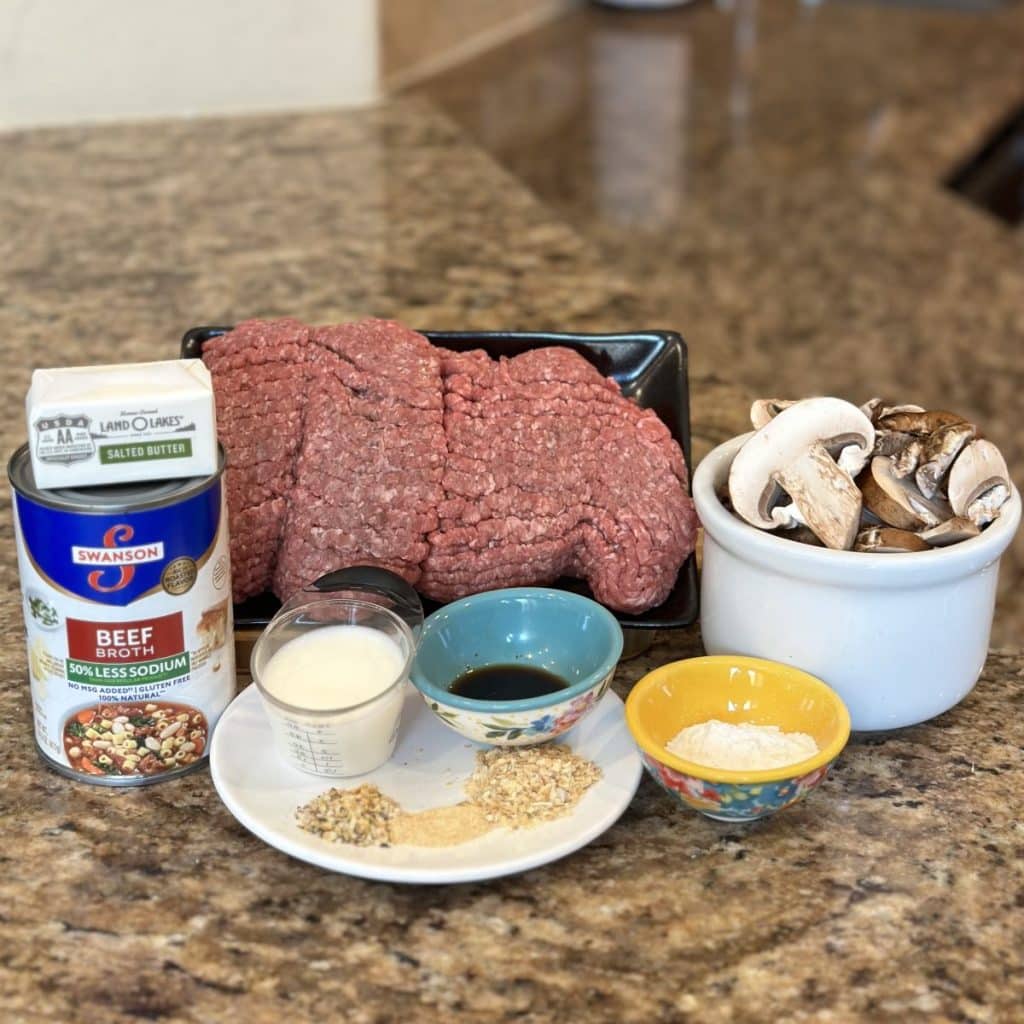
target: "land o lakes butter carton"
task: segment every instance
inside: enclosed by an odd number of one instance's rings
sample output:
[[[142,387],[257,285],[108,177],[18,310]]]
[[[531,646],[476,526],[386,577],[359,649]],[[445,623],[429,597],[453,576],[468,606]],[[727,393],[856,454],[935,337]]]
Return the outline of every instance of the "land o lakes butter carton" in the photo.
[[[26,404],[31,461],[36,486],[42,489],[72,488],[152,480],[210,476],[217,471],[218,461],[214,396],[209,372],[199,359],[34,370]]]

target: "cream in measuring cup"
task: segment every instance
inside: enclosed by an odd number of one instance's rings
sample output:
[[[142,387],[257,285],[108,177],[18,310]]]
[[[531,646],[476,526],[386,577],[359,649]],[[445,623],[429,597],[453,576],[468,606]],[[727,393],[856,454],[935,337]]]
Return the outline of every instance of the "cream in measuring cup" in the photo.
[[[364,774],[382,765],[392,755],[398,734],[408,672],[415,650],[414,629],[423,618],[418,599],[409,587],[416,609],[397,607],[374,587],[352,587],[352,573],[359,580],[367,570],[361,567],[325,576],[338,586],[319,588],[318,584],[289,601],[272,620],[254,648],[251,668],[272,727],[278,753],[291,765],[313,775],[341,777]],[[374,577],[385,570],[372,570]]]

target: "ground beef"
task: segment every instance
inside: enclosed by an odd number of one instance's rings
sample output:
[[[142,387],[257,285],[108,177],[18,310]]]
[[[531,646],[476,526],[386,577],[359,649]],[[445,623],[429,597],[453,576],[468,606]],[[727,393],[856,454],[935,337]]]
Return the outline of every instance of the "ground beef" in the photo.
[[[290,594],[330,568],[356,563],[371,563],[395,570],[415,585],[419,577],[419,566],[427,554],[426,535],[437,526],[436,508],[443,496],[441,484],[445,452],[440,375],[440,354],[421,335],[389,322],[369,321],[314,330],[311,362],[315,383],[308,398],[303,443],[295,468],[295,483],[274,580],[275,593]]]
[[[694,544],[694,519],[681,452],[657,416],[620,397],[617,386],[570,349],[537,349],[509,360],[493,361],[484,353],[446,353],[444,362],[445,428],[449,452],[444,479],[445,497],[419,585],[426,595],[447,601],[488,587],[551,582],[563,575],[584,576],[597,599],[619,610],[637,612],[661,603],[669,594],[680,566]]]
[[[214,377],[220,438],[228,453],[227,487],[236,601],[271,588],[283,599],[324,572],[350,563],[376,564],[396,571],[430,597],[444,601],[488,588],[552,582],[564,574],[586,578],[597,599],[620,611],[638,612],[664,601],[694,544],[696,525],[682,452],[658,417],[621,396],[617,386],[571,349],[544,348],[496,361],[483,352],[455,353],[432,347],[423,336],[392,322],[375,320],[315,329],[286,320],[251,321],[208,343],[203,356]]]
[[[229,516],[234,597],[238,601],[271,587],[291,493],[295,484],[294,470],[302,439],[309,378],[310,329],[297,321],[286,319],[274,321],[245,321],[227,334],[207,341],[202,356],[214,380],[219,438],[227,454],[225,478]]]

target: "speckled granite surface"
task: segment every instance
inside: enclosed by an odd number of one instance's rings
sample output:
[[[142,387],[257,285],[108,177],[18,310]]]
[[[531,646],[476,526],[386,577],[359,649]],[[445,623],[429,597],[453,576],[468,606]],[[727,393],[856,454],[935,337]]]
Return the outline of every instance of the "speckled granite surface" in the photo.
[[[500,881],[435,889],[391,886],[335,876],[290,860],[251,837],[219,804],[206,772],[145,791],[113,793],[75,785],[38,767],[28,739],[27,703],[15,684],[20,655],[5,656],[0,739],[6,752],[2,795],[6,837],[0,856],[0,988],[5,1020],[78,1020],[83,1000],[102,1007],[102,1020],[268,1020],[610,1022],[847,1021],[1015,1021],[1024,997],[1020,936],[1024,913],[1024,827],[1020,820],[1024,726],[1024,661],[1019,652],[993,654],[978,688],[958,709],[923,727],[849,746],[828,781],[804,803],[756,826],[723,826],[680,811],[647,779],[621,822],[584,850],[554,865]],[[616,686],[622,694],[647,667],[700,650],[693,632],[620,668]]]
[[[220,805],[206,772],[144,791],[113,792],[76,785],[41,768],[34,751],[8,503],[0,519],[0,621],[7,639],[0,653],[0,1016],[6,1021],[496,1021],[696,1022],[786,1020],[1013,1020],[1024,998],[1020,936],[1024,907],[1024,834],[1020,820],[1024,734],[1024,655],[994,653],[978,688],[962,706],[929,725],[850,748],[827,783],[803,805],[757,827],[722,827],[680,811],[646,780],[623,821],[589,847],[559,864],[495,883],[436,889],[399,888],[335,876],[290,860],[251,837]],[[0,138],[0,347],[6,366],[0,436],[8,449],[22,438],[21,403],[31,365],[167,355],[185,325],[255,313],[302,313],[308,320],[386,312],[426,326],[635,326],[641,313],[635,289],[601,268],[594,251],[420,103],[363,114],[66,131]],[[745,395],[709,379],[703,388],[698,443],[710,443],[741,415]],[[620,693],[648,666],[699,652],[699,636],[691,629],[622,668]]]
[[[588,238],[639,291],[644,317],[676,325],[690,340],[695,419],[708,441],[744,426],[725,413],[710,384],[727,379],[747,395],[795,397],[830,392],[861,402],[875,393],[956,410],[974,418],[1003,451],[1019,486],[1024,480],[1024,300],[1023,236],[943,188],[940,182],[1024,96],[1024,7],[1014,3],[982,16],[915,5],[871,3],[736,2],[630,15],[589,7],[427,85],[421,90]],[[995,641],[1017,644],[1024,633],[1024,533],[1004,561]]]

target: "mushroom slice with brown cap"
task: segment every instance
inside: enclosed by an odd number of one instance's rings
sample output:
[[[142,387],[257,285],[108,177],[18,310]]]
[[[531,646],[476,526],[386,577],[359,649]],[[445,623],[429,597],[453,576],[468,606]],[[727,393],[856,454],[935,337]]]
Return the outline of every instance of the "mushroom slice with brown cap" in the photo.
[[[903,435],[911,438],[902,449],[893,453],[892,462],[894,474],[901,479],[911,475],[918,467],[926,444],[923,439],[909,435]]]
[[[970,442],[958,456],[949,473],[948,490],[950,502],[957,516],[966,517],[980,527],[985,526],[996,518],[1010,494],[1010,484],[1007,466],[998,448],[991,442],[979,439]]]
[[[870,455],[874,442],[874,430],[868,418],[855,406],[839,399],[826,397],[803,400],[783,410],[747,440],[734,459],[729,476],[729,491],[734,509],[744,520],[764,530],[805,523],[827,547],[848,549],[853,545],[860,519],[861,496],[852,478]]]
[[[889,456],[897,455],[901,452],[912,442],[921,439],[909,433],[884,429],[876,427],[876,439],[873,454]]]
[[[884,409],[884,400],[880,397],[873,397],[861,405],[860,408],[867,418],[874,424]]]
[[[865,506],[885,523],[898,529],[915,531],[927,527],[935,526],[946,519],[951,518],[953,513],[948,504],[937,497],[927,498],[918,489],[911,477],[900,478],[895,472],[892,459],[884,456],[875,456],[858,481],[862,492]]]
[[[915,533],[890,527],[874,527],[862,531],[857,535],[854,547],[855,551],[863,552],[884,553],[913,552],[928,550],[930,546]]]
[[[931,547],[940,547],[952,545],[979,535],[981,531],[979,527],[969,519],[962,517],[954,517],[936,526],[921,532],[917,536]]]
[[[796,400],[768,399],[758,399],[751,405],[750,416],[752,426],[757,430],[762,428],[783,410],[796,404]]]
[[[892,406],[886,406],[881,409],[879,417],[883,417],[899,413],[924,413],[926,410],[922,406],[914,404],[901,404]]]
[[[905,411],[907,407],[902,407],[900,411],[888,411],[879,418],[877,425],[882,429],[891,430],[920,435],[929,435],[940,428],[953,423],[964,422],[964,418],[958,414],[942,410],[918,411]]]
[[[966,422],[959,422],[940,427],[927,437],[922,444],[915,479],[919,490],[927,497],[931,498],[936,494],[939,484],[967,442],[975,437],[976,429],[973,424]]]

